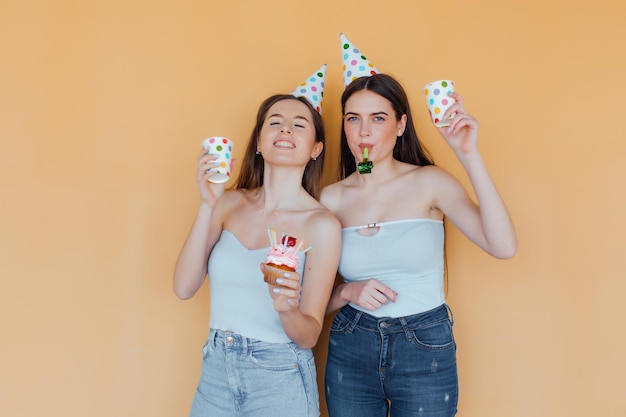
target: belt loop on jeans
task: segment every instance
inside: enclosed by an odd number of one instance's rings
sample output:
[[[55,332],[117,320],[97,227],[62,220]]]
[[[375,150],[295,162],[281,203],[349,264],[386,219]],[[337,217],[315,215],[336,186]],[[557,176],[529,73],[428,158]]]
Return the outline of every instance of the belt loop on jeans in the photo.
[[[401,324],[405,335],[405,339],[409,342],[412,338],[412,334],[408,326],[408,324],[406,320],[406,317],[399,317],[398,319],[400,323]]]
[[[351,321],[348,327],[349,331],[352,333],[357,324],[363,314],[363,312],[359,310],[353,309],[355,312],[356,313],[354,317]]]
[[[446,304],[444,304],[447,310],[450,321],[452,326],[454,325],[454,319],[452,311],[450,307]]]

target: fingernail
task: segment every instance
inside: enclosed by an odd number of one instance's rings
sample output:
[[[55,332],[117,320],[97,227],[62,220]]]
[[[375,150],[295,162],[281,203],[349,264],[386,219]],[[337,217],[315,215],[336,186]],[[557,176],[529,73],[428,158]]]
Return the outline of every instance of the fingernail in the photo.
[[[284,277],[288,278],[292,275],[288,272],[285,272],[283,275]]]
[[[277,284],[283,284],[284,282],[284,280],[280,278],[277,278],[276,281]]]
[[[275,293],[280,293],[280,289],[276,288],[274,288],[273,291]]]

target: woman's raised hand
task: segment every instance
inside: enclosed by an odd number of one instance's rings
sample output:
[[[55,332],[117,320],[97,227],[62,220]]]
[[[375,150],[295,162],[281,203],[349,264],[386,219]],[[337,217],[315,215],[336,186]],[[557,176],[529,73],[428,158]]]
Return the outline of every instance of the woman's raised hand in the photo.
[[[224,192],[225,187],[225,183],[215,183],[208,181],[215,173],[215,168],[219,167],[215,161],[217,160],[217,156],[209,154],[208,155],[204,149],[198,154],[198,162],[197,181],[200,194],[202,201],[213,208]]]
[[[477,143],[479,122],[467,112],[464,106],[464,101],[462,96],[457,93],[452,93],[451,97],[455,99],[455,103],[447,109],[441,120],[448,120],[451,114],[456,113],[454,117],[450,120],[450,125],[447,127],[438,127],[437,129],[451,147],[459,156],[477,151]]]

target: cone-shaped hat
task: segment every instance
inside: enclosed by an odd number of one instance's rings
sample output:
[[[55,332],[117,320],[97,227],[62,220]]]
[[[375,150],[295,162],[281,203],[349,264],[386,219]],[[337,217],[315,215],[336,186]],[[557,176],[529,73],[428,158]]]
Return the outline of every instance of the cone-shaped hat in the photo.
[[[327,65],[323,64],[322,66],[293,90],[290,94],[296,97],[305,97],[314,108],[321,114],[322,110],[322,104],[324,89],[326,70]]]
[[[364,76],[371,76],[380,72],[369,61],[350,41],[343,33],[340,33],[343,68],[344,89],[355,79]]]

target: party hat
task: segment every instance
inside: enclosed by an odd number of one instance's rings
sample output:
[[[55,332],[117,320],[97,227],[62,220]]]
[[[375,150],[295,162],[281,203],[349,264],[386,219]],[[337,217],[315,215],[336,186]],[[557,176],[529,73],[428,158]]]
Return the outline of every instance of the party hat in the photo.
[[[290,94],[296,97],[305,97],[313,107],[321,114],[322,110],[322,104],[324,89],[326,70],[327,65],[323,64],[322,66],[293,90]]]
[[[371,76],[380,72],[369,61],[348,39],[343,33],[340,34],[341,42],[343,69],[344,87],[345,89],[354,79],[364,76]]]

